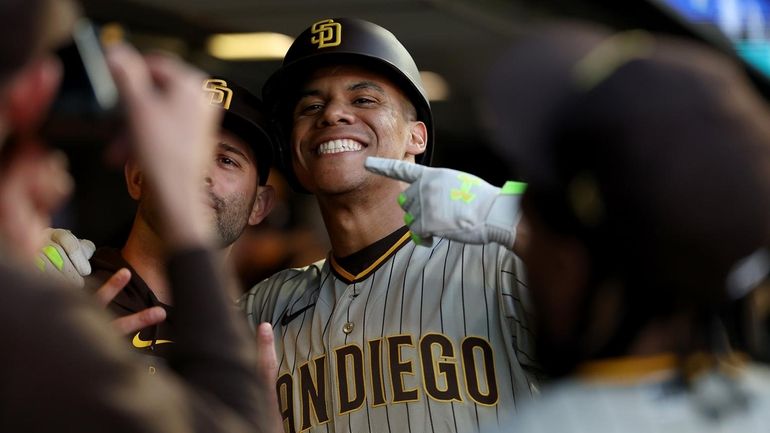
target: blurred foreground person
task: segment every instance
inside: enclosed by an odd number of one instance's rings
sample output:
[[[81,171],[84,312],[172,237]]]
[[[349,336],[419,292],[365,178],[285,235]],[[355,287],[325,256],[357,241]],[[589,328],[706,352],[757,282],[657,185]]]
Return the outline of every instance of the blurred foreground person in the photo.
[[[62,68],[50,52],[70,34],[76,15],[73,5],[65,0],[8,0],[0,3],[0,28],[4,36],[0,45],[0,251],[0,274],[4,298],[0,320],[0,343],[6,349],[0,365],[0,431],[47,431],[238,432],[270,430],[259,410],[276,408],[271,377],[264,390],[254,368],[260,363],[275,365],[270,350],[258,358],[245,327],[234,315],[207,247],[212,243],[205,212],[206,198],[200,177],[209,159],[207,145],[215,133],[219,113],[202,102],[199,87],[203,77],[180,62],[164,57],[143,59],[129,47],[116,47],[109,59],[124,103],[133,148],[155,190],[170,283],[175,296],[180,331],[170,363],[173,373],[150,378],[110,328],[103,313],[79,293],[38,280],[24,269],[42,245],[42,229],[49,225],[51,212],[69,195],[72,183],[66,172],[64,160],[38,139],[38,130],[59,84]],[[272,346],[272,331],[260,327],[258,342]]]
[[[500,153],[529,183],[521,205],[529,236],[520,253],[526,267],[536,313],[538,358],[550,374],[564,378],[542,392],[544,398],[515,416],[512,432],[620,431],[627,432],[760,432],[770,426],[770,371],[730,352],[718,315],[729,299],[750,291],[769,270],[765,246],[770,235],[770,125],[767,108],[734,63],[702,46],[634,31],[613,35],[582,28],[550,30],[517,46],[497,67],[490,99]],[[537,98],[529,99],[533,89],[549,89]]]

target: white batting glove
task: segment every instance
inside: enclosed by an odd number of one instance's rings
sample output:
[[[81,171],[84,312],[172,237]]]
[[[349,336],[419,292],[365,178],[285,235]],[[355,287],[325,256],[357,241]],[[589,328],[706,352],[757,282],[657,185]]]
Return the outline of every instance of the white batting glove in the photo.
[[[365,164],[368,171],[412,184],[398,197],[398,204],[406,211],[405,222],[412,232],[412,237],[415,242],[422,245],[432,245],[434,236],[440,236],[449,239],[472,244],[497,243],[512,249],[516,235],[516,226],[520,218],[520,199],[526,185],[519,182],[507,182],[502,189],[491,185],[477,176],[455,170],[443,168],[433,168],[403,161],[373,157],[367,157]]]
[[[50,228],[46,230],[48,237],[47,245],[42,250],[37,259],[37,265],[41,272],[55,279],[61,280],[82,288],[84,284],[84,276],[90,275],[92,270],[89,261],[95,250],[94,243],[86,239],[79,239],[67,230]]]

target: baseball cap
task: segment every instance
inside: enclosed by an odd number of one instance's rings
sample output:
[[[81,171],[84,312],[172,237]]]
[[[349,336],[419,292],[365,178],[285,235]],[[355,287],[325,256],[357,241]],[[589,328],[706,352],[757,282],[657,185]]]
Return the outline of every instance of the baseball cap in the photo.
[[[210,77],[203,82],[202,88],[209,96],[209,102],[213,105],[222,107],[225,111],[222,124],[223,128],[239,137],[249,144],[255,156],[257,165],[260,185],[265,185],[273,159],[273,151],[274,135],[272,131],[272,127],[264,110],[261,100],[244,88],[229,80],[221,77]]]
[[[572,24],[564,27],[549,27],[517,44],[501,59],[493,75],[487,97],[495,146],[507,168],[528,182],[528,196],[537,214],[551,228],[583,239],[601,271],[622,274],[641,296],[656,301],[644,304],[659,311],[697,302],[713,305],[725,296],[725,281],[733,264],[768,244],[770,229],[770,111],[734,61],[698,43],[634,31],[615,33],[602,29]],[[542,98],[533,89],[544,90]]]

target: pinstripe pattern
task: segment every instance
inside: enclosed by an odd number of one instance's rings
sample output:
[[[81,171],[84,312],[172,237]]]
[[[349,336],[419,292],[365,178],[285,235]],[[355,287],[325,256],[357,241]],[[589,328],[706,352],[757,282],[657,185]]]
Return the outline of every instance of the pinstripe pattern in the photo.
[[[293,407],[286,413],[292,415],[294,431],[301,431],[303,422],[314,432],[472,432],[499,425],[498,414],[512,412],[515,399],[529,397],[531,378],[520,365],[529,363],[532,337],[527,326],[526,293],[516,275],[520,275],[519,264],[511,252],[501,247],[468,245],[441,239],[432,248],[420,247],[408,242],[388,256],[374,269],[350,283],[332,268],[332,260],[323,260],[305,268],[284,271],[255,286],[240,301],[253,327],[266,320],[274,325],[281,377],[293,387]],[[326,387],[314,385],[324,393],[329,421],[321,424],[314,414],[304,420],[300,373],[307,363],[325,355]],[[336,350],[347,346],[346,350],[359,351],[356,356],[338,357]],[[383,404],[377,404],[374,381],[381,383]],[[286,324],[284,317],[313,304]],[[347,383],[348,396],[338,394],[340,381]],[[372,360],[370,344],[379,349],[380,357]],[[342,364],[343,378],[337,375],[339,359],[347,360]],[[348,321],[354,325],[348,335],[342,329]],[[356,391],[356,383],[364,383],[361,396]],[[371,377],[378,365],[382,377]],[[363,359],[362,365],[355,366],[356,359]]]

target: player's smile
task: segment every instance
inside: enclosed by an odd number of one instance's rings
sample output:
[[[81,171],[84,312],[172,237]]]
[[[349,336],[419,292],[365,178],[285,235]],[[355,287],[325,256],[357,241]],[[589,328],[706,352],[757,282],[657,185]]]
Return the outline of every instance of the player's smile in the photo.
[[[363,150],[365,146],[361,143],[357,141],[349,139],[337,139],[335,140],[331,140],[324,142],[317,147],[316,151],[318,155],[325,155],[346,152],[354,152]]]

